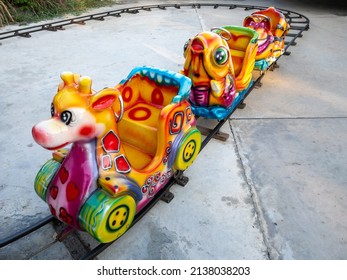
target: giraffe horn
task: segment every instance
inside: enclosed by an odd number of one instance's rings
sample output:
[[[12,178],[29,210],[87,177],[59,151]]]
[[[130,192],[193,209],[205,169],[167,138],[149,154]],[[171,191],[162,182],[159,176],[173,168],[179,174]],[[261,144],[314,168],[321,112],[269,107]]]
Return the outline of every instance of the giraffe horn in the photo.
[[[79,90],[82,94],[86,94],[87,95],[91,94],[91,90],[92,82],[91,78],[87,76],[84,76],[79,79],[79,81],[78,86]]]
[[[74,83],[74,74],[71,72],[63,72],[62,74],[61,72],[61,76],[60,74],[62,80],[63,80],[65,86],[66,86],[70,85]]]

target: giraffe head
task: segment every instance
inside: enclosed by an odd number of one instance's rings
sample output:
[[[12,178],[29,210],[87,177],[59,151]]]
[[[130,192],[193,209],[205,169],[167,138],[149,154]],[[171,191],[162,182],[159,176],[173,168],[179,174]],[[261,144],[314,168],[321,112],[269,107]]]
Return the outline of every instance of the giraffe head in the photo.
[[[93,91],[91,88],[92,82],[90,77],[74,74],[70,72],[65,72],[61,74],[62,83],[58,86],[58,90],[51,105],[51,118],[40,122],[33,127],[32,132],[33,137],[37,143],[47,149],[52,150],[58,149],[68,144],[79,141],[89,141],[103,134],[106,129],[115,124],[116,120],[112,107],[113,103],[120,95],[117,89],[111,88],[106,88],[98,92]]]

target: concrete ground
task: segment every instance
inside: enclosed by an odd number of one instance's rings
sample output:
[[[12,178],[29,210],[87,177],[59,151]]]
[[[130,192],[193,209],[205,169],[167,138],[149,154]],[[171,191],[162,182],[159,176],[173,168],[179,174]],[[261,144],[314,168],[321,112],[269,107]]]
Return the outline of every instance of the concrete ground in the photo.
[[[176,198],[169,204],[161,201],[120,239],[99,255],[98,259],[231,259],[240,260],[285,259],[332,260],[347,259],[347,151],[346,147],[347,127],[347,104],[345,71],[347,42],[347,11],[298,1],[219,1],[206,2],[248,4],[285,8],[305,15],[311,20],[310,29],[297,42],[297,46],[290,47],[291,55],[282,57],[279,62],[280,68],[266,74],[261,88],[253,90],[246,100],[247,106],[242,110],[237,110],[221,129],[230,135],[226,143],[213,139],[199,155],[196,161],[185,173],[190,179],[186,187],[175,186],[171,189]],[[183,46],[187,39],[203,30],[222,25],[241,25],[248,11],[204,8],[198,9],[187,8],[160,10],[90,22],[85,25],[67,26],[65,31],[34,33],[30,39],[16,38],[3,40],[0,49],[0,159],[0,238],[5,237],[49,214],[48,207],[36,194],[33,187],[34,177],[41,166],[51,154],[35,143],[31,135],[31,129],[34,124],[50,116],[50,104],[63,71],[71,71],[92,77],[94,89],[115,85],[136,66],[147,65],[177,71],[183,68]],[[56,231],[50,225],[18,242],[0,249],[0,259],[72,259],[82,255],[95,241],[84,232],[76,234],[65,242],[55,242]],[[134,6],[175,1],[123,1],[119,4],[90,12],[102,11]],[[213,121],[200,120],[204,125],[213,125]],[[0,32],[13,28],[5,26]]]

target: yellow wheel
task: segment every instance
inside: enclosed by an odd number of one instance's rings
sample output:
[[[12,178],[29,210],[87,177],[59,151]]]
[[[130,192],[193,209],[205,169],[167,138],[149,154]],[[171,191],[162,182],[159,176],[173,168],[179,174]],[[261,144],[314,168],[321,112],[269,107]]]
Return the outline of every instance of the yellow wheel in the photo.
[[[107,219],[107,227],[112,231],[117,231],[123,227],[125,223],[129,220],[129,211],[130,213],[128,206],[124,205],[121,205],[112,210]]]
[[[94,238],[103,243],[112,242],[121,236],[131,225],[136,212],[136,203],[133,197],[129,195],[125,195],[120,197],[115,198],[111,197],[102,190],[96,190],[88,199],[82,207],[79,216],[79,221],[82,228],[91,234]]]
[[[201,147],[201,143],[202,139],[201,134],[199,130],[195,128],[191,128],[182,138],[179,145],[173,166],[174,170],[182,170],[182,171],[188,168],[193,162],[197,156],[199,152]]]

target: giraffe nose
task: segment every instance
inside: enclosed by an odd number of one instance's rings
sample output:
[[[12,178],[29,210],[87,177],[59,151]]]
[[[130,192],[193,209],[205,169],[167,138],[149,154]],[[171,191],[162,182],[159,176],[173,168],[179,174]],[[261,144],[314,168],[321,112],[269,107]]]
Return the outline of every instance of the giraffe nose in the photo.
[[[40,144],[43,143],[45,143],[47,139],[46,138],[44,133],[37,125],[32,128],[32,135],[35,141]]]

